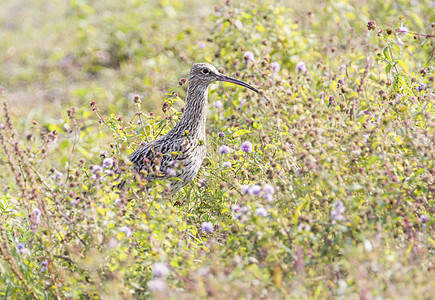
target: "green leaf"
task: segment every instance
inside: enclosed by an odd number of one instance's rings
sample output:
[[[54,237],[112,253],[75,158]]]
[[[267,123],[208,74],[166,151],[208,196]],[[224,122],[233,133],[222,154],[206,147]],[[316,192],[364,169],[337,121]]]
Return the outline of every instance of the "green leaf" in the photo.
[[[389,48],[388,46],[384,48],[383,51],[384,57],[389,61],[391,61],[391,57],[389,51],[388,52]]]
[[[385,67],[385,71],[388,75],[390,73],[392,65],[390,64],[389,64]]]
[[[232,135],[235,137],[237,137],[243,135],[247,133],[251,133],[252,132],[246,129],[241,129],[237,131]]]
[[[408,69],[405,63],[401,60],[397,60],[396,62],[403,68],[406,74],[408,74]]]

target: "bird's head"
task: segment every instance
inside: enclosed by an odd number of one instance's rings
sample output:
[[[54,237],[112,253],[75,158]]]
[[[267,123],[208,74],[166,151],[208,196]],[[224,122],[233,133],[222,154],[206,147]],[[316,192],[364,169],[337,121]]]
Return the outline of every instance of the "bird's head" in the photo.
[[[213,66],[207,63],[197,63],[192,66],[189,79],[189,84],[204,84],[207,86],[212,83],[216,81],[221,81],[228,82],[242,86],[252,90],[259,94],[259,92],[257,89],[250,85],[244,82],[239,80],[222,74]]]

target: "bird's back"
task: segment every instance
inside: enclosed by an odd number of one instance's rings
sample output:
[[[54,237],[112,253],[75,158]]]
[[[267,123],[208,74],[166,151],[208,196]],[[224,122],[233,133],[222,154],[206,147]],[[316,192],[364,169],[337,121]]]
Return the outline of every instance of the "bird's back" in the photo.
[[[128,158],[134,163],[136,170],[139,174],[142,170],[146,170],[147,174],[146,178],[149,180],[157,179],[167,179],[175,176],[181,180],[171,180],[171,192],[175,193],[185,185],[193,180],[197,174],[206,155],[206,147],[204,141],[194,137],[190,138],[189,137],[175,138],[169,134],[160,138],[145,145],[134,152]]]

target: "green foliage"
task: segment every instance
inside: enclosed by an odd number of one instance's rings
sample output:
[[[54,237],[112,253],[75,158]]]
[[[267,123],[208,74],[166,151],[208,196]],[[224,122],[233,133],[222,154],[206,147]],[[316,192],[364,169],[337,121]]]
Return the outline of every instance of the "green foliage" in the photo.
[[[70,82],[68,111],[61,101],[42,113],[33,111],[26,119],[14,118],[14,101],[7,102],[9,93],[2,94],[3,112],[0,129],[3,168],[0,204],[0,295],[5,298],[207,298],[389,298],[428,298],[433,294],[435,162],[433,39],[429,38],[433,16],[418,10],[430,4],[413,5],[399,0],[401,18],[395,7],[397,1],[368,2],[362,6],[354,1],[326,3],[307,12],[296,4],[292,9],[269,0],[253,4],[218,5],[201,20],[184,19],[202,11],[190,1],[126,1],[126,7],[109,10],[95,1],[70,1],[63,14],[74,26],[75,35],[68,50],[49,50],[50,62],[39,80],[50,90],[56,82]],[[258,86],[261,96],[228,84],[214,83],[209,88],[210,105],[207,128],[207,157],[197,178],[176,195],[169,195],[168,180],[148,182],[134,171],[127,157],[134,149],[167,133],[181,118],[185,89],[182,80],[174,90],[177,76],[186,77],[190,62],[208,61],[229,75]],[[26,69],[6,82],[6,90],[24,78],[32,85]],[[163,111],[149,112],[157,98]],[[382,27],[386,24],[397,24],[397,28]]]

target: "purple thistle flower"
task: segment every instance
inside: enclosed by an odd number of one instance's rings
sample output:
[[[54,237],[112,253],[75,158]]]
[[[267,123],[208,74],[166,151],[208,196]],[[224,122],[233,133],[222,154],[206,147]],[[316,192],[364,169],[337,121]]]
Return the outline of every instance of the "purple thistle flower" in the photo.
[[[430,218],[426,215],[422,214],[424,215],[421,215],[419,219],[420,219],[420,222],[425,223],[430,221]]]
[[[398,34],[399,33],[408,33],[408,31],[407,27],[403,27],[403,26],[397,29]]]
[[[277,62],[272,62],[270,65],[272,72],[276,74],[277,73],[280,71],[280,64]]]
[[[113,166],[114,162],[112,158],[105,158],[103,161],[103,168],[111,168]]]
[[[244,185],[242,188],[242,193],[245,194],[249,194],[250,192],[250,186],[248,185]]]
[[[334,225],[336,221],[341,221],[345,220],[345,216],[344,218],[343,214],[345,211],[345,207],[342,201],[339,200],[335,202],[333,206],[334,206],[333,210],[331,212],[331,216],[333,220],[332,224],[333,223]]]
[[[113,175],[115,173],[111,170],[106,169],[105,171],[104,169],[104,174],[108,175],[109,176]]]
[[[329,98],[329,106],[332,106],[336,104],[335,97],[331,95]]]
[[[48,262],[49,261],[45,260],[41,262],[41,267],[40,271],[42,272],[46,272],[48,269]]]
[[[167,168],[166,171],[166,173],[170,176],[176,176],[176,172],[175,170],[171,168]]]
[[[247,141],[246,141],[242,143],[241,146],[242,151],[247,152],[245,153],[249,153],[252,152],[253,146],[251,142]]]
[[[20,242],[20,243],[17,244],[17,248],[19,253],[22,254],[24,254],[26,252],[26,248],[24,244]]]
[[[423,91],[426,87],[426,85],[424,84],[420,84],[422,85],[417,86],[417,91],[419,92]]]
[[[120,231],[124,233],[128,239],[132,234],[132,231],[130,227],[126,226],[124,226],[120,228]]]
[[[63,174],[61,172],[57,172],[53,175],[53,179],[57,180],[55,181],[60,181],[62,178]]]
[[[268,216],[268,213],[266,209],[261,207],[259,209],[258,207],[255,211],[255,213],[257,216],[266,217]]]
[[[221,110],[223,109],[223,105],[221,101],[217,100],[219,101],[214,102],[213,105],[214,108]]]
[[[273,201],[273,195],[271,194],[267,194],[263,195],[263,197],[264,198],[269,202]]]
[[[250,187],[249,194],[252,195],[259,195],[261,192],[261,187],[258,185],[254,185]]]
[[[218,134],[219,138],[224,138],[225,137],[225,133],[223,132],[219,132]]]
[[[239,103],[238,109],[239,109],[243,108],[244,104],[245,106],[246,100],[245,98],[239,98],[240,105]]]
[[[241,207],[238,205],[236,204],[232,206],[232,211],[235,212],[239,211]]]
[[[42,214],[40,209],[36,207],[35,207],[32,212],[33,216],[37,217],[35,218],[40,218]]]
[[[263,190],[265,194],[272,194],[270,195],[274,194],[275,190],[273,186],[269,184],[265,184],[264,186],[263,184]]]
[[[166,265],[166,264],[159,262],[152,264],[152,272],[153,276],[159,278],[166,277],[168,276],[170,271]]]
[[[219,152],[220,155],[225,154],[229,154],[231,153],[231,149],[227,146],[226,145],[222,145],[221,147],[220,145]]]
[[[166,290],[166,285],[165,281],[159,278],[157,279],[153,279],[149,281],[148,282],[148,287],[150,291],[155,292],[162,292]]]
[[[101,172],[99,173],[103,172],[103,168],[102,167],[98,165],[94,165],[92,168],[92,173],[95,174],[98,172]]]
[[[223,169],[224,168],[231,168],[232,167],[232,163],[228,161],[224,162],[222,164]]]
[[[250,61],[254,61],[255,58],[253,52],[249,51],[247,51],[246,53],[245,51],[243,58],[244,58],[244,62],[247,63]]]
[[[207,185],[207,181],[209,180],[205,179],[203,181],[202,179],[199,183],[200,187],[206,187]]]
[[[212,223],[210,222],[202,222],[201,227],[202,231],[209,233],[213,232],[214,231],[214,227]]]
[[[307,69],[305,63],[301,61],[302,62],[298,62],[296,65],[296,71],[299,72],[304,73]]]

